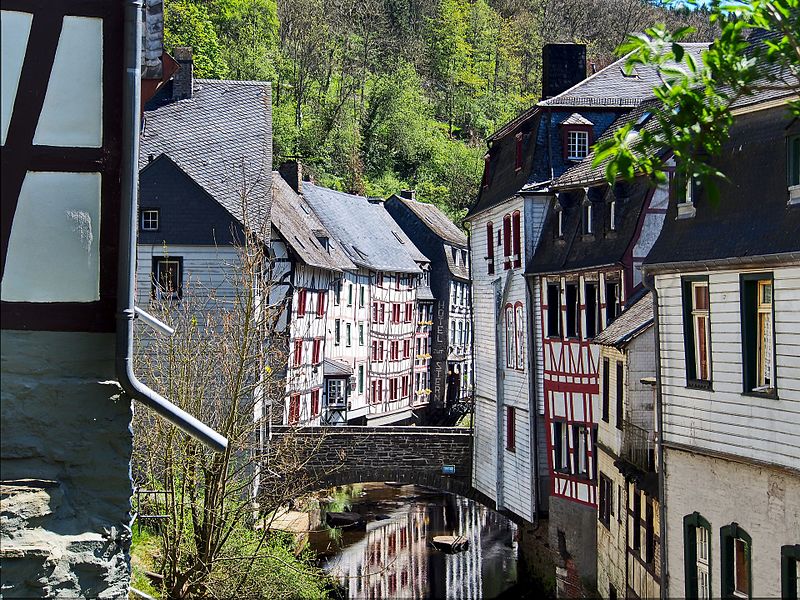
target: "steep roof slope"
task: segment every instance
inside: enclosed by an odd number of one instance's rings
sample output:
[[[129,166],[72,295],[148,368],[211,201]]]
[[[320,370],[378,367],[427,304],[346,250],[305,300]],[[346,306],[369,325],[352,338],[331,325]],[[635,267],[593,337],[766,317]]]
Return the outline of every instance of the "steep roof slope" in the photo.
[[[410,210],[436,235],[451,244],[463,248],[467,248],[467,238],[465,233],[457,226],[435,205],[397,196],[394,197],[402,203]]]
[[[647,292],[631,306],[626,309],[615,321],[593,339],[593,343],[607,346],[622,347],[651,326],[654,320],[652,294]]]
[[[171,85],[167,85],[145,108],[139,160],[140,171],[153,158],[165,154],[239,221],[257,231],[268,224],[271,196],[272,133],[271,128],[271,90],[268,82],[198,80],[194,81],[192,98],[175,101],[170,100]]]
[[[373,203],[364,197],[328,189],[303,181],[303,195],[320,220],[348,257],[355,265],[379,271],[407,273],[417,273],[422,272],[417,262],[429,262],[394,221],[382,205]]]
[[[320,237],[331,238],[330,233],[324,226],[302,196],[297,194],[278,172],[272,172],[273,200],[271,215],[272,224],[302,260],[308,265],[334,271],[354,269],[354,265],[336,243],[330,243],[327,250],[320,241]]]

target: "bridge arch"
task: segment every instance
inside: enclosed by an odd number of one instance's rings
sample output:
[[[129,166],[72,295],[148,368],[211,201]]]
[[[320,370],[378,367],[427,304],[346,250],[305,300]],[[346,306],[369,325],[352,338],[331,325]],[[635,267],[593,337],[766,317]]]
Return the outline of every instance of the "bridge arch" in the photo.
[[[284,438],[291,438],[293,448],[299,448],[307,453],[302,459],[305,473],[315,486],[321,488],[367,482],[393,482],[422,485],[463,496],[479,502],[493,509],[495,504],[487,497],[473,488],[471,479],[472,469],[472,431],[466,428],[402,426],[356,426],[302,427],[272,426],[272,437],[279,447]]]

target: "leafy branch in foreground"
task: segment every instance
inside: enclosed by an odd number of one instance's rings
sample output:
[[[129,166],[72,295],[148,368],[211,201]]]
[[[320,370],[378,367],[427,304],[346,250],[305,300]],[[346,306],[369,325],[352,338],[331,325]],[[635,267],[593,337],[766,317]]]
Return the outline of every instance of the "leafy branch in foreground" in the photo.
[[[760,92],[793,89],[795,98],[789,105],[794,114],[800,115],[800,103],[796,98],[800,90],[800,0],[763,0],[724,2],[714,0],[710,7],[710,19],[720,25],[720,36],[702,53],[700,62],[681,44],[693,31],[689,26],[670,32],[660,24],[630,37],[619,49],[619,53],[628,55],[626,67],[630,73],[639,65],[656,66],[662,83],[653,90],[655,100],[648,124],[640,129],[629,123],[595,146],[594,166],[605,164],[606,179],[611,182],[619,176],[629,180],[641,173],[657,183],[665,180],[662,157],[665,150],[671,150],[675,157],[678,172],[683,178],[693,177],[704,183],[711,194],[716,194],[715,181],[726,178],[724,174],[711,165],[709,159],[720,152],[728,137],[733,120],[733,106],[737,101]],[[749,32],[763,29],[756,44],[748,40]]]

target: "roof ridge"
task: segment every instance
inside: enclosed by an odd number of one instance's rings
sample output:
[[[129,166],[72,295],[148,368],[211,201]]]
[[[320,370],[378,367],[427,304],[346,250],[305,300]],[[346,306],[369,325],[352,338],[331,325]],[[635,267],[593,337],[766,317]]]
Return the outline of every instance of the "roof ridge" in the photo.
[[[254,86],[261,87],[265,86],[271,88],[271,81],[243,80],[221,79],[199,78],[194,78],[194,83],[213,84],[238,84],[246,86]]]

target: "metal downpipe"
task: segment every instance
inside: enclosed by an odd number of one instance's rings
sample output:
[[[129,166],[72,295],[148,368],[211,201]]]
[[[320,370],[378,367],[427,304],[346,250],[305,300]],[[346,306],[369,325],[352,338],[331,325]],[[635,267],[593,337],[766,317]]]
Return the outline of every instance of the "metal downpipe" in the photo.
[[[144,404],[188,434],[217,451],[225,451],[228,443],[226,438],[184,411],[138,380],[133,371],[133,322],[136,316],[133,280],[136,270],[136,252],[138,169],[141,87],[141,28],[142,0],[124,0],[124,36],[123,117],[118,282],[116,353],[115,359],[116,373],[122,387],[128,395]]]

